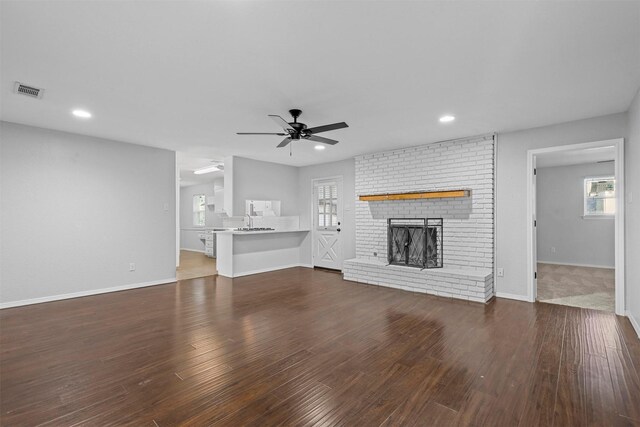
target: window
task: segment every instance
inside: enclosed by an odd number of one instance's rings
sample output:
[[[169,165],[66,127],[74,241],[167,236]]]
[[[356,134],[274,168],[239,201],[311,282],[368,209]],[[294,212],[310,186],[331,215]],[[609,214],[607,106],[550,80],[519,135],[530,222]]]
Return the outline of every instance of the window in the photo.
[[[318,227],[324,229],[337,227],[338,223],[337,212],[338,197],[337,190],[337,184],[334,182],[331,183],[321,184],[317,185],[317,201]]]
[[[615,215],[615,206],[616,202],[615,191],[615,177],[589,177],[584,179],[584,217],[610,217]]]
[[[193,195],[193,226],[204,227],[205,225],[205,218],[206,198],[204,194]]]

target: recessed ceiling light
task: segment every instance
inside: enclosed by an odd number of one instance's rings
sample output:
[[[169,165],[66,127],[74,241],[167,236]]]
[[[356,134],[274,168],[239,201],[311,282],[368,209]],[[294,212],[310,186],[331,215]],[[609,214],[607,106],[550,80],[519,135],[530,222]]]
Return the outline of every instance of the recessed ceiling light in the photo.
[[[92,116],[93,115],[89,112],[85,110],[75,109],[77,110],[73,110],[72,113],[73,115],[79,118],[91,118]]]
[[[214,166],[209,166],[195,170],[194,173],[195,174],[199,174],[197,175],[204,174],[214,172],[222,170],[219,165],[212,165]]]
[[[455,117],[451,115],[445,115],[441,117],[440,116],[439,121],[442,123],[446,123],[451,122],[455,120]]]
[[[314,148],[317,150],[324,150],[326,147],[323,145],[318,144],[317,146],[316,144]]]

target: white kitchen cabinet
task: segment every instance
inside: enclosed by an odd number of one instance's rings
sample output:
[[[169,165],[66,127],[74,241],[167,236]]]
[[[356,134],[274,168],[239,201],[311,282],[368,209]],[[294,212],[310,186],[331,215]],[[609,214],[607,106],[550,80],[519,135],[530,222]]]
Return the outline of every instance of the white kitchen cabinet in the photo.
[[[205,255],[212,258],[216,258],[216,237],[215,233],[211,230],[207,230],[204,234],[205,246]]]
[[[215,212],[223,212],[224,210],[224,190],[225,189],[221,188],[220,189],[216,189],[214,192],[214,196],[213,196],[215,208],[214,207]]]

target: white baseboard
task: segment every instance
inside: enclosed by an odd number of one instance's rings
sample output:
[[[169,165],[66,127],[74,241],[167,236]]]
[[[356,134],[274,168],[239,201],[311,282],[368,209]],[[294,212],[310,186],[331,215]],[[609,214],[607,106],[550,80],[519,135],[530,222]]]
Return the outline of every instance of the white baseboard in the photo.
[[[502,298],[521,301],[527,302],[531,302],[527,296],[520,295],[501,292],[496,292],[495,296],[498,298]]]
[[[607,269],[615,269],[615,266],[596,265],[592,264],[566,263],[568,262],[559,262],[547,261],[539,260],[536,262],[543,264],[558,265],[562,265],[580,267],[598,268]]]
[[[313,265],[307,264],[297,263],[299,264],[293,264],[281,266],[272,267],[263,269],[255,270],[248,271],[235,274],[233,277],[234,278],[257,274],[263,273],[280,270],[289,268],[300,267],[309,268],[313,268]],[[228,277],[227,275],[222,277]],[[218,274],[222,276],[219,272]]]
[[[180,248],[180,251],[187,251],[201,253],[205,253],[205,250],[199,250],[187,248]]]
[[[640,339],[640,322],[636,319],[633,316],[630,311],[626,311],[626,315],[629,319],[633,327],[637,334],[639,339]]]
[[[127,290],[151,286],[176,282],[176,277],[165,279],[119,286],[107,288],[70,293],[30,299],[0,303],[0,309],[3,309],[22,306],[55,301],[75,298]]]

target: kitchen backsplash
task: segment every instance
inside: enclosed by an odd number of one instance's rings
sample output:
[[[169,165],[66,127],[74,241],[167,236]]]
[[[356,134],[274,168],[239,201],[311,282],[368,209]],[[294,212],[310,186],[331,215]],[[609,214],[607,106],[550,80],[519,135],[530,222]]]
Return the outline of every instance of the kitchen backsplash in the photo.
[[[299,229],[300,225],[300,221],[299,216],[269,216],[267,217],[257,216],[252,218],[252,226],[258,228],[273,228],[280,231],[293,230]],[[247,227],[247,217],[234,216],[225,218],[224,217],[222,226],[225,228],[236,228]]]

